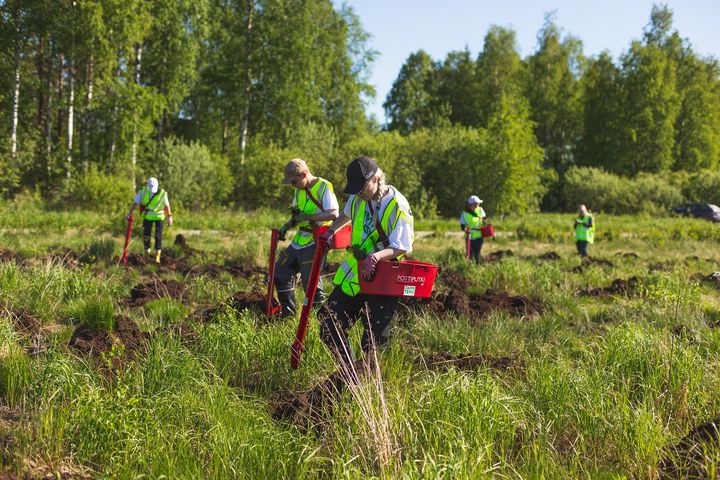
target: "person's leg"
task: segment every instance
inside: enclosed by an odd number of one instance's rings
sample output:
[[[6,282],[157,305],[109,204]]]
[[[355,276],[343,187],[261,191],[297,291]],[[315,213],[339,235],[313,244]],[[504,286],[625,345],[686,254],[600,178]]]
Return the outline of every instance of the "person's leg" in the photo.
[[[294,317],[296,313],[295,279],[299,268],[296,249],[289,247],[280,253],[275,266],[275,286],[279,302],[282,306],[281,317]]]
[[[398,301],[398,297],[373,295],[363,295],[365,306],[361,312],[361,318],[364,328],[361,344],[364,352],[368,352],[371,346],[382,347],[388,343],[390,337],[391,321],[394,315]]]
[[[152,221],[147,220],[143,218],[142,226],[143,224],[143,241],[144,249],[147,253],[150,250],[151,244]]]
[[[482,237],[477,239],[472,239],[470,242],[470,250],[471,258],[476,264],[480,264],[480,252],[482,244]]]
[[[578,254],[582,257],[586,257],[588,256],[587,251],[587,242],[585,241],[580,240],[576,242],[576,243]]]
[[[333,354],[338,362],[351,363],[354,358],[354,353],[351,345],[347,337],[347,333],[354,324],[361,312],[363,303],[359,296],[353,297],[346,295],[339,286],[336,286],[328,298],[327,302],[322,305],[318,311],[317,318],[320,325],[320,337]]]
[[[308,291],[308,284],[311,272],[316,248],[312,245],[298,251],[298,259],[301,278],[304,293]],[[322,276],[318,277],[318,282],[313,303],[314,306],[318,306],[324,302],[325,298],[323,287]]]
[[[589,257],[588,249],[589,245],[589,242],[585,241],[583,243],[583,257]]]
[[[164,221],[162,220],[157,220],[153,222],[155,225],[155,251],[162,251],[162,241]]]

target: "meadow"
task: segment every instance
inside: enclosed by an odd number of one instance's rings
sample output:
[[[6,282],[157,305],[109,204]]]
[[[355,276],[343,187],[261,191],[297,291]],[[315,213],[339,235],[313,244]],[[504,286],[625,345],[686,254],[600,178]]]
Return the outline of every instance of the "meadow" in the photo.
[[[720,449],[716,427],[720,425],[720,281],[711,274],[720,269],[720,225],[677,217],[597,215],[597,240],[589,251],[594,261],[583,263],[575,253],[572,232],[573,214],[539,214],[493,219],[499,236],[485,243],[481,266],[465,262],[463,239],[455,219],[419,221],[413,258],[441,265],[433,301],[404,302],[399,308],[390,345],[357,364],[362,382],[346,387],[312,320],[301,367],[293,371],[288,362],[297,322],[267,319],[252,307],[253,294],[264,292],[270,228],[283,224],[284,212],[215,210],[197,214],[176,211],[176,225],[166,230],[163,265],[157,266],[142,258],[140,232],[135,230],[127,269],[118,265],[125,221],[89,211],[60,212],[3,206],[0,228],[0,478],[684,478],[718,478]],[[340,262],[342,251],[329,254],[330,265]]]

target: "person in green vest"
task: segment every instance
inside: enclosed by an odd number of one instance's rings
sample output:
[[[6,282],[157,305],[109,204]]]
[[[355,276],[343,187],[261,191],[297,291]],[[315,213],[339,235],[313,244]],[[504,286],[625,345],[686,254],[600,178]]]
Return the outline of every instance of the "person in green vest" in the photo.
[[[279,239],[285,240],[288,230],[296,226],[298,228],[289,246],[280,254],[275,266],[275,283],[278,300],[282,306],[281,317],[294,317],[297,309],[296,303],[295,288],[297,273],[301,276],[303,288],[306,292],[315,253],[315,242],[313,236],[313,227],[327,226],[338,217],[339,205],[332,185],[328,180],[312,175],[304,159],[292,159],[284,168],[284,183],[294,188],[291,219],[280,228]],[[325,300],[320,280],[313,304],[319,305]]]
[[[576,245],[578,253],[581,257],[588,257],[588,245],[594,243],[594,233],[595,229],[593,219],[585,205],[579,205],[578,216],[575,220],[574,224]]]
[[[155,259],[156,263],[160,263],[164,220],[167,216],[168,226],[174,224],[167,193],[165,190],[159,188],[158,178],[152,177],[147,180],[147,185],[142,188],[137,194],[127,217],[129,221],[135,209],[139,204],[142,218],[143,218],[143,243],[146,254],[151,255],[151,237],[153,225],[155,227]]]
[[[460,224],[461,228],[465,233],[469,232],[470,240],[470,257],[474,260],[476,264],[480,264],[481,251],[484,240],[480,229],[485,225],[486,214],[484,210],[480,205],[484,201],[475,195],[471,195],[467,201],[466,208],[462,213],[460,217]]]
[[[389,340],[392,319],[398,302],[398,297],[363,294],[358,281],[361,274],[367,281],[373,278],[378,261],[399,259],[412,251],[414,238],[413,216],[407,200],[394,186],[386,184],[385,176],[373,158],[362,156],[352,161],[347,168],[347,185],[343,192],[350,195],[340,216],[320,238],[332,244],[334,232],[346,224],[351,223],[351,245],[350,252],[337,271],[333,281],[335,287],[327,301],[320,309],[317,316],[320,326],[321,337],[339,362],[351,362],[355,356],[346,334],[359,318],[364,328],[361,343],[362,350],[366,352],[373,346],[384,346]]]

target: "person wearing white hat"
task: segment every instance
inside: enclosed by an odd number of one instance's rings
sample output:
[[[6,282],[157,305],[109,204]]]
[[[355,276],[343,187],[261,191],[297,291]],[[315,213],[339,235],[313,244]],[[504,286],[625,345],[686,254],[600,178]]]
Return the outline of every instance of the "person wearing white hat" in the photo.
[[[477,195],[471,195],[467,201],[466,208],[462,213],[460,217],[460,226],[462,231],[470,234],[470,255],[477,265],[480,261],[483,239],[481,229],[485,223],[486,215],[485,210],[479,205],[484,202]]]
[[[147,185],[142,188],[137,194],[127,217],[129,221],[137,205],[140,205],[140,211],[143,218],[143,241],[145,252],[151,255],[151,237],[153,224],[155,227],[155,248],[156,252],[155,259],[156,263],[160,263],[162,244],[163,224],[167,216],[169,226],[173,224],[173,220],[167,193],[165,190],[159,188],[158,178],[152,177],[147,180]]]

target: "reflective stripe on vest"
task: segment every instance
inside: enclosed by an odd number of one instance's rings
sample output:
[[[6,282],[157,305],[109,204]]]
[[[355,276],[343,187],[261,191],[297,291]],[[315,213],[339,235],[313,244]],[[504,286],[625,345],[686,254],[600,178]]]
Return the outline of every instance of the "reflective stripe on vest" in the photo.
[[[147,187],[143,187],[141,191],[141,203],[145,208],[143,218],[152,221],[165,219],[164,209],[165,205],[166,192],[162,189],[153,197],[153,195]]]
[[[480,207],[477,207],[475,210],[476,215],[473,215],[466,211],[463,212],[462,221],[466,228],[470,228],[470,235],[471,241],[482,237],[482,232],[479,230],[482,226],[482,217],[480,214]]]
[[[356,196],[351,205],[351,244],[358,247],[368,255],[387,247],[378,245],[380,237],[377,227],[363,240],[362,238],[365,224],[366,202]],[[333,283],[340,286],[343,292],[351,297],[360,293],[358,260],[350,253],[338,269],[333,279]],[[394,196],[389,202],[379,222],[387,236],[393,231],[402,212],[397,204],[397,200]]]
[[[575,220],[582,223],[575,225],[575,237],[576,241],[586,241],[589,243],[594,243],[594,232],[595,228],[594,225],[588,228],[584,225],[592,218],[589,214],[584,217],[579,217]]]
[[[297,208],[302,212],[308,215],[313,215],[322,210],[307,196],[305,189],[295,189],[295,198]],[[302,229],[297,231],[292,241],[301,247],[308,245],[314,241],[311,231],[312,227],[311,223],[307,221],[298,223],[298,227]],[[333,194],[333,188],[331,183],[324,179],[318,177],[318,180],[310,190],[311,195],[321,204],[326,191],[329,189]],[[312,222],[316,225],[331,225],[330,221]]]

